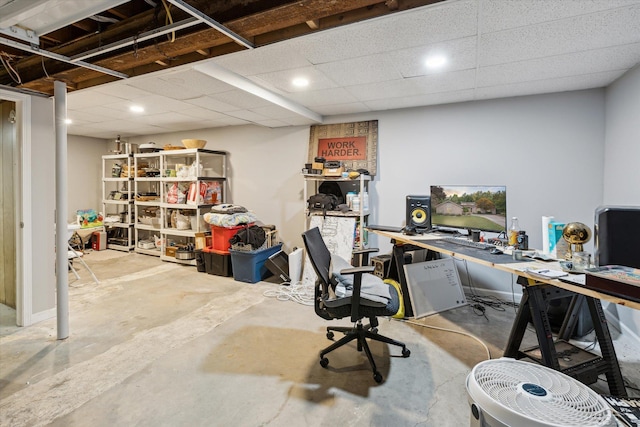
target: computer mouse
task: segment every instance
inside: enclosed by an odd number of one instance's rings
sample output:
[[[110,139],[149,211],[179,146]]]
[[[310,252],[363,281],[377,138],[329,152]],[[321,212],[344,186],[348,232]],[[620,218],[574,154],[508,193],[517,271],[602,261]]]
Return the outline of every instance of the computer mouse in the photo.
[[[490,252],[492,254],[503,254],[504,252],[496,247],[497,248],[493,248]]]

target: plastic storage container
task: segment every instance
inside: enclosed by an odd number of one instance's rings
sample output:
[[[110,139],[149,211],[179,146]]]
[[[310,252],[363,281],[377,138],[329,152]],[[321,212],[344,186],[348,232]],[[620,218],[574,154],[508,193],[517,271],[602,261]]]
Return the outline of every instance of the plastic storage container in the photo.
[[[223,227],[211,225],[211,239],[212,243],[210,249],[228,254],[231,246],[229,240],[242,229],[249,226],[253,226],[253,223],[245,225],[240,225],[232,227]]]
[[[228,277],[232,276],[232,271],[231,254],[215,250],[208,248],[206,248],[201,251],[205,262],[205,270],[207,274]]]
[[[233,276],[236,281],[251,283],[256,283],[272,275],[265,263],[268,258],[281,250],[282,243],[269,248],[253,251],[238,251],[231,249],[230,252],[232,264]]]

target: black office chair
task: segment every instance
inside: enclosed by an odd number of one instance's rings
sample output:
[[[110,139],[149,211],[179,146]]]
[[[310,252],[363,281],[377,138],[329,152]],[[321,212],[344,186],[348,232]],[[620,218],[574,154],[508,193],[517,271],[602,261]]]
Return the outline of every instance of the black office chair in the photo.
[[[339,319],[350,316],[354,327],[327,327],[327,338],[331,340],[334,336],[333,332],[343,332],[345,336],[320,352],[320,365],[326,368],[330,362],[325,355],[353,340],[357,340],[357,351],[364,349],[373,371],[373,378],[378,383],[382,382],[383,377],[378,371],[366,338],[402,347],[402,357],[410,357],[410,352],[403,343],[378,334],[377,330],[378,324],[377,316],[392,316],[398,312],[401,297],[395,287],[385,284],[389,289],[391,300],[387,303],[372,301],[361,295],[363,276],[368,283],[376,280],[383,284],[382,279],[370,273],[374,270],[373,266],[354,267],[340,270],[340,275],[353,275],[353,288],[351,296],[339,297],[334,296],[337,283],[335,275],[330,272],[332,265],[332,257],[326,246],[318,228],[314,227],[302,234],[305,247],[312,265],[317,275],[314,294],[315,302],[315,311],[317,315],[327,320]],[[354,251],[355,255],[371,252],[371,248],[360,251]],[[371,322],[367,325],[363,325],[361,320],[366,317]]]

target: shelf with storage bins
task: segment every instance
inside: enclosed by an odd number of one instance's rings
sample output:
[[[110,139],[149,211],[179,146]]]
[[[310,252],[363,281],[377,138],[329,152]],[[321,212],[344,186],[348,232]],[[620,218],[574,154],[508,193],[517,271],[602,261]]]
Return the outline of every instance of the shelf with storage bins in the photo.
[[[156,242],[160,241],[162,219],[160,206],[161,200],[162,179],[160,173],[163,166],[163,158],[161,152],[143,153],[134,154],[134,166],[136,173],[134,180],[134,189],[135,195],[134,208],[135,252],[155,256],[161,256],[161,247],[156,247]]]
[[[356,217],[356,239],[354,243],[355,247],[360,248],[365,247],[367,241],[365,228],[367,223],[367,219],[370,212],[368,187],[371,180],[371,176],[362,174],[356,178],[340,177],[333,177],[321,175],[307,175],[303,175],[305,181],[303,193],[303,198],[306,204],[310,196],[318,193],[320,185],[324,182],[336,182],[340,187],[342,192],[345,196],[343,203],[349,205],[351,210],[345,212],[338,210],[325,211],[317,210],[310,210],[308,206],[305,207],[305,229],[309,228],[310,217],[315,216]],[[364,239],[360,238],[364,235]]]
[[[102,156],[102,201],[104,222],[107,232],[107,248],[116,250],[129,251],[133,249],[133,178],[135,174],[132,155],[124,154]]]
[[[226,152],[201,149],[182,149],[180,150],[166,150],[162,153],[163,163],[160,207],[161,211],[161,260],[169,261],[192,265],[196,265],[196,260],[181,260],[175,258],[176,247],[184,246],[195,242],[196,235],[210,234],[210,229],[204,221],[203,215],[208,212],[214,204],[225,202],[228,185],[226,177]]]

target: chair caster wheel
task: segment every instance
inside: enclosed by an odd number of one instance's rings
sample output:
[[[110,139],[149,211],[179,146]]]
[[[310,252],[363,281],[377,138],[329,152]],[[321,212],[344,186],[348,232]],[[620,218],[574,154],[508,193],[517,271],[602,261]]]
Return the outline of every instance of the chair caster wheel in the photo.
[[[323,368],[327,368],[328,364],[329,366],[329,361],[326,357],[322,357],[320,361],[320,364]]]
[[[408,358],[409,357],[411,353],[410,350],[405,347],[402,351],[402,355],[404,358]]]
[[[382,375],[378,372],[374,372],[373,377],[375,382],[377,383],[381,383],[383,379]]]
[[[333,340],[334,336],[334,333],[330,331],[328,331],[326,335],[327,339],[332,340]]]

